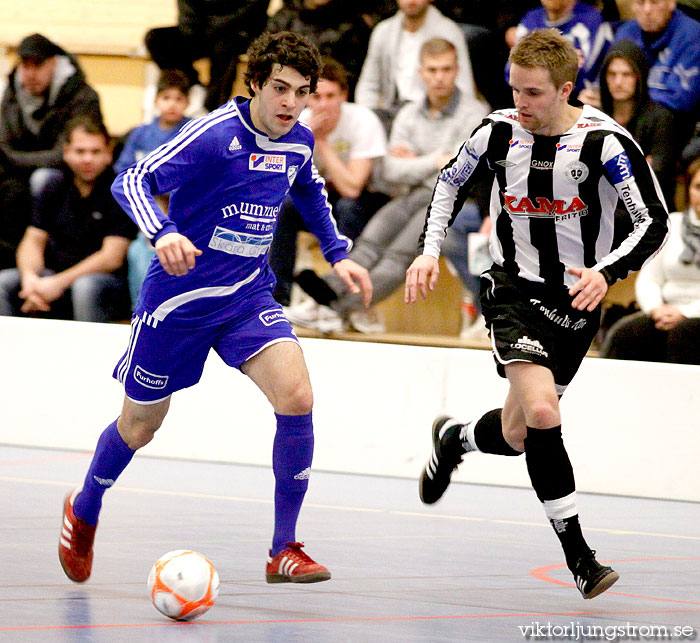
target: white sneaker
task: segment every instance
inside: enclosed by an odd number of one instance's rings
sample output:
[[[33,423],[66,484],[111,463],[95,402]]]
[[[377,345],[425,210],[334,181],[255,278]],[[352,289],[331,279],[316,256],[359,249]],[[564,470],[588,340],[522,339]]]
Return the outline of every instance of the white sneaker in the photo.
[[[338,332],[344,330],[344,321],[340,314],[326,306],[319,305],[318,312],[317,329],[322,333]]]
[[[319,313],[320,305],[312,299],[308,298],[287,307],[283,307],[283,312],[290,323],[294,325],[306,328],[317,329],[318,325]]]
[[[373,307],[371,308],[352,311],[349,316],[349,320],[352,327],[357,331],[361,333],[369,334],[386,333],[386,326],[381,312]]]
[[[343,319],[339,314],[330,308],[319,304],[312,299],[308,298],[300,303],[287,307],[283,307],[283,311],[289,322],[300,327],[317,330],[323,333],[328,333],[342,331],[344,327]]]
[[[195,84],[190,88],[188,96],[189,103],[185,113],[186,116],[192,118],[198,118],[205,115],[209,112],[204,105],[207,92],[206,88],[199,84]]]
[[[478,315],[472,323],[471,325],[462,328],[460,335],[460,339],[471,341],[488,342],[489,340],[488,333],[483,315]]]

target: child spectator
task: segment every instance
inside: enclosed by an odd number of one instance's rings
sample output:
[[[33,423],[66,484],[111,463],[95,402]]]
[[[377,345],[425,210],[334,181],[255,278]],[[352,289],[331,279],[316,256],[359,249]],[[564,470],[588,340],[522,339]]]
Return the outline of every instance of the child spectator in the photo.
[[[186,73],[172,69],[162,71],[157,87],[155,107],[159,115],[150,123],[136,127],[128,134],[122,151],[113,168],[117,174],[140,160],[149,153],[172,138],[189,119],[183,115],[188,106],[188,94],[190,83]],[[135,306],[145,276],[152,259],[155,255],[155,251],[143,234],[139,233],[135,241],[130,245],[128,253],[128,273],[129,289],[132,305]],[[167,197],[158,198],[158,202],[163,211],[167,210]]]

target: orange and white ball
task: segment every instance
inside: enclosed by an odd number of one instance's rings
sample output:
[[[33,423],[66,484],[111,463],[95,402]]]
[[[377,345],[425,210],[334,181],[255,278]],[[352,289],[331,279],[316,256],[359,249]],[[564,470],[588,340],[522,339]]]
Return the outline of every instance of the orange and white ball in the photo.
[[[148,581],[149,594],[156,609],[166,616],[175,620],[190,621],[205,613],[214,603],[219,593],[219,577],[214,565],[205,557],[197,552],[189,550],[176,550],[164,554],[153,566],[149,574]]]

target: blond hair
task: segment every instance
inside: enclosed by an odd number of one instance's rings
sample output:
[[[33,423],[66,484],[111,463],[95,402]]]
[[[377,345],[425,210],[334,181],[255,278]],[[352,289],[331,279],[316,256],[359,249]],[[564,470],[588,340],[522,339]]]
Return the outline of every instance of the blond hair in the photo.
[[[510,53],[509,62],[526,68],[541,67],[549,70],[551,79],[555,87],[559,88],[566,82],[570,82],[575,85],[578,71],[578,58],[577,53],[572,43],[562,36],[561,32],[556,29],[543,29],[532,31],[520,40]]]

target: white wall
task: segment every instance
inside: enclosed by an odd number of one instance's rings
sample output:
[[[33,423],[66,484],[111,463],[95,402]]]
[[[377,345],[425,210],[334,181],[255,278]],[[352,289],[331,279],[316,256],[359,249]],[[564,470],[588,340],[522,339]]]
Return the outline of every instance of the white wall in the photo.
[[[301,339],[315,390],[315,469],[417,478],[430,451],[430,424],[435,416],[445,412],[465,418],[502,405],[507,386],[497,375],[490,352],[311,339]],[[565,440],[575,469],[578,489],[584,491],[700,501],[700,367],[586,359],[562,403]],[[0,443],[92,451],[100,431],[119,414],[123,391],[110,374],[127,344],[130,326],[0,318],[0,392]],[[157,438],[141,452],[150,455],[269,465],[275,418],[266,400],[243,375],[227,367],[212,353],[199,386],[175,394],[169,415]],[[477,482],[529,486],[524,459],[475,454],[468,456],[455,479]]]

